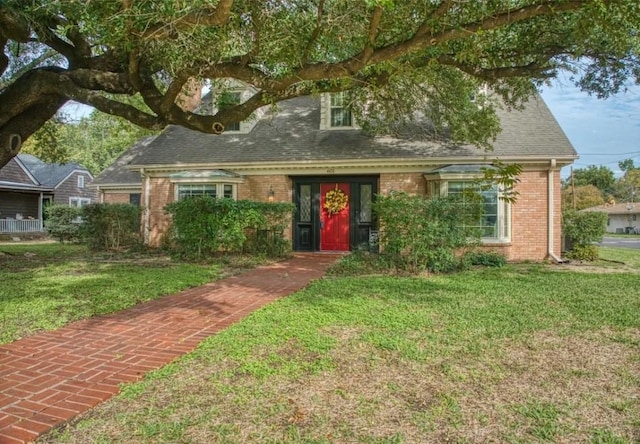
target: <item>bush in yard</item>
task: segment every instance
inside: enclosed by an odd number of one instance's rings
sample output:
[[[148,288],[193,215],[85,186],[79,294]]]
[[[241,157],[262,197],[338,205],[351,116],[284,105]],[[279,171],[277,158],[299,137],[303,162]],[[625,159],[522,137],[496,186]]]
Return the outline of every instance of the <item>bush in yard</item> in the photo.
[[[140,207],[130,204],[117,204],[97,203],[87,205],[82,208],[83,221],[82,230],[83,237],[91,249],[96,250],[117,250],[134,246],[140,243]]]
[[[505,256],[501,254],[496,252],[476,250],[472,250],[464,254],[462,258],[462,262],[466,265],[473,266],[501,267],[506,265],[507,261]]]
[[[199,259],[222,252],[236,253],[245,252],[271,254],[271,255],[284,254],[285,248],[282,231],[287,224],[293,210],[293,204],[265,203],[249,201],[235,201],[231,199],[217,199],[209,197],[195,197],[181,200],[168,205],[164,208],[172,217],[169,245],[172,250],[180,255]]]
[[[466,195],[464,201],[459,197],[442,197],[430,199],[398,192],[383,196],[378,196],[373,208],[381,220],[380,242],[382,258],[398,270],[413,272],[425,270],[436,272],[450,271],[459,266],[455,251],[460,248],[480,241],[480,232],[474,226],[482,214],[481,197]]]
[[[564,235],[568,237],[571,243],[572,247],[571,251],[567,252],[566,256],[574,259],[592,261],[598,259],[598,250],[593,244],[602,240],[602,238],[606,231],[607,214],[602,212],[568,210],[563,213],[563,217],[562,226]]]
[[[68,242],[77,242],[80,237],[80,223],[81,209],[64,205],[49,205],[45,211],[47,217],[45,221],[45,229],[49,235],[61,243]]]
[[[256,210],[262,217],[252,226],[248,226],[245,232],[248,236],[243,248],[244,253],[257,254],[263,254],[269,257],[282,257],[288,254],[291,249],[291,243],[284,238],[284,231],[291,221],[291,217],[296,207],[290,203],[280,203],[245,201],[240,201],[239,205],[243,205],[249,208]]]

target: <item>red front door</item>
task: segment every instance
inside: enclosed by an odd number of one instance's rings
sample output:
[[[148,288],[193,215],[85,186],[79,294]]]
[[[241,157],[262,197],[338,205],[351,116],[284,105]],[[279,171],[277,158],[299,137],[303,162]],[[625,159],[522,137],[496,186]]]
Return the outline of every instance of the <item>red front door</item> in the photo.
[[[350,195],[350,187],[348,183],[322,183],[320,186],[321,203],[321,212],[320,249],[331,251],[349,251],[350,237],[349,229],[350,225],[350,211],[349,207]],[[329,199],[329,204],[333,203],[340,202],[341,192],[348,197],[345,205],[333,205],[331,209],[327,208],[327,193],[338,190],[338,192],[330,194],[338,195],[338,199],[333,200]]]

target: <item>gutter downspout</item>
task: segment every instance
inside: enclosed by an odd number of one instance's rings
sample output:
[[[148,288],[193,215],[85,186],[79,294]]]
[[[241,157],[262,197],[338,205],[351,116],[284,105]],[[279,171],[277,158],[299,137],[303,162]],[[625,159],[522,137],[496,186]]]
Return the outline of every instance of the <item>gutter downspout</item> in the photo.
[[[565,262],[554,253],[554,177],[554,173],[557,164],[555,159],[551,159],[548,174],[548,237],[547,256],[557,263],[562,263]]]
[[[145,245],[149,245],[150,235],[150,210],[149,212],[150,197],[149,193],[150,189],[150,177],[147,175],[145,175],[145,171],[143,167],[140,171],[142,178],[144,182],[144,199],[143,222],[143,237]]]

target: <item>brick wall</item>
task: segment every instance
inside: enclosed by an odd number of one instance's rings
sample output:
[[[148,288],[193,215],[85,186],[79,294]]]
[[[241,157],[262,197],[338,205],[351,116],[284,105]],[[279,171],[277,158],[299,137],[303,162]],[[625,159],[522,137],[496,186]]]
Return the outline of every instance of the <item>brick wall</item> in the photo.
[[[285,175],[277,176],[271,176],[247,176],[244,183],[238,185],[238,199],[248,199],[258,201],[268,201],[271,188],[274,191],[273,202],[284,202],[288,203],[292,202],[293,196],[292,180]],[[292,234],[291,224],[284,230],[284,235],[285,239],[291,240]]]
[[[149,206],[146,210],[148,214],[149,225],[148,230],[148,244],[154,247],[158,247],[161,243],[163,237],[167,232],[170,226],[170,221],[169,216],[165,213],[164,208],[167,204],[174,201],[174,187],[169,178],[150,178],[150,193]],[[143,178],[141,205],[145,207],[145,178]]]
[[[259,201],[267,201],[270,190],[273,189],[274,193],[274,202],[292,202],[292,181],[286,176],[282,175],[280,176],[247,176],[244,183],[238,185],[238,199],[249,199]]]
[[[382,195],[386,195],[392,191],[400,191],[412,194],[426,194],[426,182],[422,173],[382,173],[380,175],[379,190]]]
[[[122,193],[106,192],[102,192],[102,203],[111,203],[115,204],[124,203],[129,203],[129,193]]]
[[[548,246],[548,171],[525,171],[520,175],[521,180],[516,189],[519,193],[517,200],[511,207],[511,243],[506,245],[496,245],[486,248],[502,253],[510,260],[533,260],[540,261],[547,258]],[[561,203],[560,174],[558,170],[553,176],[554,186],[554,205],[553,250],[556,256],[560,257],[561,247]]]

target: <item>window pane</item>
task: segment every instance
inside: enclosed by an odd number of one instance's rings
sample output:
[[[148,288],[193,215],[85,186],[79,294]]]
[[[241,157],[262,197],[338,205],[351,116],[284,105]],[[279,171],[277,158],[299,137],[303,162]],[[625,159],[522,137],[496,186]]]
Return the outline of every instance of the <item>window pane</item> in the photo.
[[[300,222],[311,222],[312,205],[311,192],[311,185],[300,185]]]
[[[224,184],[223,187],[223,197],[226,198],[233,198],[233,185],[229,184]]]
[[[331,94],[331,106],[334,107],[343,107],[344,105],[344,93],[340,92],[338,93]]]
[[[487,189],[474,182],[456,181],[449,181],[447,185],[448,194],[452,196],[461,196],[464,205],[466,192],[475,191],[482,197],[483,214],[478,221],[470,226],[472,228],[479,228],[482,237],[487,238],[496,238],[500,237],[499,228],[499,207],[498,188],[494,185]]]
[[[372,220],[372,185],[368,184],[361,184],[360,187],[360,223],[370,223]]]
[[[331,108],[331,126],[334,127],[351,126],[351,113],[349,110],[342,108]]]
[[[341,127],[352,126],[352,118],[351,111],[345,107],[345,99],[343,93],[337,93],[331,95],[331,101],[330,99],[331,109],[330,122],[332,127]]]
[[[240,131],[240,123],[238,122],[234,122],[225,126],[225,131]]]
[[[217,197],[216,188],[216,184],[180,184],[178,190],[178,200],[190,197],[196,197],[209,196],[214,198]]]
[[[141,194],[139,193],[133,193],[129,195],[129,203],[133,205],[140,206],[141,200]]]

